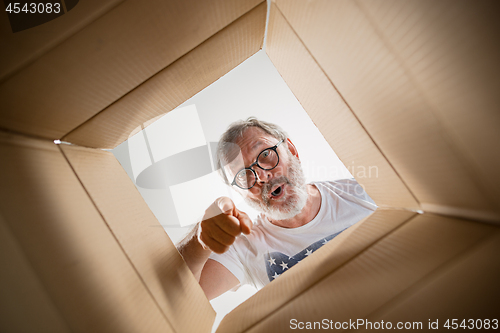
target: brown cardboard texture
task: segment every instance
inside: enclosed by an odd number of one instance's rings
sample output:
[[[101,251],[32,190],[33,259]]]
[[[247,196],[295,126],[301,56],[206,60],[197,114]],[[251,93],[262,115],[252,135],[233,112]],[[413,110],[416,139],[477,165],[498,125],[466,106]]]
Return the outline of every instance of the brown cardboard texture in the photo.
[[[377,178],[354,175],[380,207],[377,212],[340,235],[227,315],[217,332],[278,332],[291,330],[290,319],[300,322],[366,320],[373,321],[420,321],[427,330],[428,320],[465,319],[495,319],[500,311],[500,261],[496,258],[500,248],[500,153],[500,94],[500,27],[497,1],[436,0],[376,0],[330,1],[277,0],[271,4],[266,52],[288,85],[344,164],[378,169]],[[63,16],[38,27],[12,34],[5,15],[0,18],[0,110],[0,223],[1,269],[0,331],[77,332],[210,332],[215,315],[207,299],[168,237],[113,156],[100,148],[113,148],[128,138],[133,130],[170,111],[232,69],[263,47],[267,3],[258,0],[150,1],[84,1]],[[74,145],[54,145],[54,139],[69,141]]]
[[[499,5],[492,1],[480,1],[477,5],[464,1],[439,1],[439,5],[431,1],[317,1],[313,2],[278,0],[274,7],[276,19],[270,22],[270,33],[285,23],[328,78],[378,148],[422,207],[441,213],[495,220],[499,220],[500,192],[499,178],[496,174],[500,166],[499,148],[500,132],[499,94],[494,93],[500,88],[498,60],[500,56],[500,48],[496,42],[500,28],[494,14]],[[274,41],[287,38],[280,33],[273,39],[269,39],[269,50],[273,49]],[[269,56],[275,58],[271,50]]]
[[[58,147],[51,142],[10,135],[2,135],[0,148],[2,154],[9,163],[2,163],[1,211],[7,226],[32,267],[22,278],[33,280],[38,279],[66,324],[71,331],[129,331],[154,330],[172,331],[171,326],[152,298],[143,282],[113,233],[109,229],[100,213]],[[2,331],[15,331],[17,326],[2,327]],[[43,315],[35,310],[34,317]],[[7,284],[20,282],[8,280]],[[6,294],[15,300],[17,296]],[[38,331],[33,326],[30,331]]]
[[[120,3],[40,55],[37,59],[18,66],[2,60],[2,67],[10,65],[17,68],[5,68],[2,72],[15,72],[1,82],[0,95],[3,111],[0,120],[0,127],[53,140],[61,138],[68,133],[195,48],[200,44],[248,12],[261,1],[257,0],[231,1],[226,0],[198,1],[172,1],[150,0],[145,2],[125,1]],[[47,39],[56,39],[59,30],[74,29],[71,17],[87,9],[84,4],[62,16],[69,19],[64,21],[54,20],[48,23],[53,28],[46,31]],[[15,50],[21,47],[19,38],[12,38],[11,43],[2,50]],[[3,34],[11,34],[8,24],[3,24]],[[26,30],[27,34],[36,34],[38,30]],[[261,22],[262,32],[258,38],[262,42],[263,26]],[[24,98],[28,92],[30,98]],[[211,83],[207,80],[205,86]]]

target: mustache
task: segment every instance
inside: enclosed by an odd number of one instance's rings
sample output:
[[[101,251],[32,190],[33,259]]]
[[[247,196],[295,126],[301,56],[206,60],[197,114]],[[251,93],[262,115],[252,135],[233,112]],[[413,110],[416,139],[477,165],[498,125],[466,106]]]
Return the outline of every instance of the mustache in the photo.
[[[292,185],[292,184],[289,178],[285,176],[279,176],[281,177],[271,179],[269,182],[264,184],[261,191],[261,197],[262,199],[266,204],[269,200],[269,194],[271,191],[273,186],[277,184],[285,184]]]

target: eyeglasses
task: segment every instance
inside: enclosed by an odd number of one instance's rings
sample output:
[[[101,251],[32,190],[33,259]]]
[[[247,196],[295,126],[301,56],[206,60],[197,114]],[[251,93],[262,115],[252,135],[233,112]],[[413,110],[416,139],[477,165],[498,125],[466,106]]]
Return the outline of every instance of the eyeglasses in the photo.
[[[245,168],[239,171],[234,178],[231,184],[236,186],[242,189],[247,190],[251,188],[256,184],[257,180],[257,176],[256,172],[252,168],[253,166],[257,166],[263,170],[271,170],[275,168],[279,163],[279,156],[277,150],[278,146],[285,140],[282,140],[274,146],[266,149],[259,153],[255,162],[251,164],[248,168]]]

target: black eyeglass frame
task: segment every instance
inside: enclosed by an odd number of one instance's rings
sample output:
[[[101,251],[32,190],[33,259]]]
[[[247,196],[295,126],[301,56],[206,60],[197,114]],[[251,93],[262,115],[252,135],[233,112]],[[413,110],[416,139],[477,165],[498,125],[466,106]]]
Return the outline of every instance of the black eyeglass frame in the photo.
[[[279,153],[277,151],[278,146],[285,141],[284,140],[283,138],[282,140],[278,142],[275,146],[267,148],[261,151],[258,155],[254,163],[252,163],[249,167],[242,169],[236,173],[236,174],[231,184],[232,185],[244,190],[248,190],[250,189],[256,184],[257,180],[257,173],[251,168],[256,165],[257,166],[261,169],[267,171],[272,170],[278,166],[280,161],[279,157]],[[278,160],[276,164],[273,168],[267,169],[264,168],[259,165],[258,162],[260,155],[269,149],[273,150],[276,154],[278,158]],[[246,170],[250,170],[253,172],[255,179],[254,183],[249,187],[245,188],[240,186],[236,183],[236,178],[241,172]]]

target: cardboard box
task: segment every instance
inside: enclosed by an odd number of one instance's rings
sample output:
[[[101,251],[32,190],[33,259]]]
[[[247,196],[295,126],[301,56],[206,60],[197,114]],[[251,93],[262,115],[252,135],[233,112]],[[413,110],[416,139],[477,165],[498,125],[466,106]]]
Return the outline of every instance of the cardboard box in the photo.
[[[500,262],[496,256],[500,249],[500,151],[500,93],[500,27],[496,15],[499,5],[494,1],[388,1],[278,0],[271,5],[266,53],[341,160],[363,167],[378,166],[378,177],[357,179],[381,208],[319,250],[309,259],[243,303],[223,320],[217,332],[262,332],[291,330],[291,320],[298,322],[366,320],[373,322],[422,322],[424,328],[439,319],[440,329],[447,319],[497,319],[500,312]],[[267,4],[258,0],[150,1],[82,1],[70,12],[39,27],[12,34],[5,17],[1,18],[0,123],[0,178],[1,331],[164,332],[209,332],[215,315],[210,304],[162,228],[149,228],[156,220],[112,154],[100,149],[117,147],[137,127],[170,110],[218,79],[262,47]],[[54,145],[55,138],[74,145]]]

